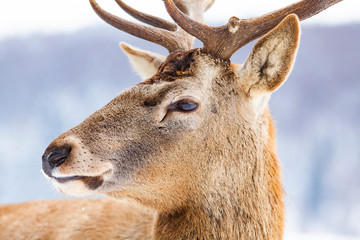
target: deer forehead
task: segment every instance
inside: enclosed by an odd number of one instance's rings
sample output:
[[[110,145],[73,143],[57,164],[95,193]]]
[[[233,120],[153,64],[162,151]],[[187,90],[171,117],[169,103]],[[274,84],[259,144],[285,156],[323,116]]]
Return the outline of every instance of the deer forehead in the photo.
[[[126,90],[116,97],[112,102],[125,104],[134,101],[147,106],[155,106],[167,101],[175,100],[179,97],[193,96],[199,98],[199,100],[204,101],[210,96],[214,94],[214,88],[229,85],[233,74],[231,66],[227,63],[215,60],[208,55],[199,53],[190,57],[178,56],[171,56],[161,65],[157,74],[141,83]],[[225,83],[220,85],[213,84],[222,80]],[[191,51],[178,54],[181,55],[189,55],[189,52],[193,52],[194,50]]]

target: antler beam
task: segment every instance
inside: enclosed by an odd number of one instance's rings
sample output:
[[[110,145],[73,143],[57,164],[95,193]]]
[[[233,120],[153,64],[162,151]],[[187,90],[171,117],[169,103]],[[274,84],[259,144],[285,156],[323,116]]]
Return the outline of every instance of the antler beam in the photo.
[[[306,19],[343,0],[304,0],[284,8],[264,15],[259,17],[247,19],[239,19],[235,17],[230,18],[229,22],[225,25],[218,27],[210,27],[194,20],[180,11],[176,6],[172,0],[165,0],[166,7],[169,14],[178,25],[187,32],[204,43],[204,51],[218,58],[224,59],[228,59],[241,47],[255,39],[263,35],[276,26],[283,18],[292,13],[294,13],[302,20]]]

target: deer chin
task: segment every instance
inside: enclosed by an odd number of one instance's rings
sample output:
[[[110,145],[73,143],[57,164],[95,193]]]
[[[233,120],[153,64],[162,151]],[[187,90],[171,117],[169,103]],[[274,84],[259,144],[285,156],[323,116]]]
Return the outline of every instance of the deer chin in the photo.
[[[43,172],[44,176],[49,180],[60,193],[73,196],[87,196],[97,194],[101,192],[97,191],[102,187],[105,181],[111,174],[112,170],[107,170],[101,174],[89,176],[79,175],[65,175],[60,173],[56,171],[50,176],[49,176]]]

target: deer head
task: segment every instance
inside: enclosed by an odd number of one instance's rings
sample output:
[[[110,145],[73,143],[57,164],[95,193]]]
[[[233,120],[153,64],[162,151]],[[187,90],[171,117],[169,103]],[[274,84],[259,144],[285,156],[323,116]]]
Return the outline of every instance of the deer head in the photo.
[[[170,53],[168,58],[121,43],[121,46],[142,77],[144,81],[123,92],[101,109],[97,111],[77,126],[62,134],[51,143],[43,154],[43,172],[59,191],[66,194],[78,196],[101,194],[116,198],[130,198],[157,210],[159,214],[155,228],[155,237],[177,236],[181,238],[195,238],[201,235],[206,238],[281,238],[283,213],[279,165],[276,157],[273,128],[267,105],[270,96],[286,79],[293,65],[299,41],[299,19],[306,19],[338,1],[303,1],[272,13],[257,18],[241,20],[233,16],[225,26],[214,28],[202,24],[203,12],[212,5],[213,0],[179,1],[165,0],[166,9],[176,24],[139,12],[126,5],[120,0],[115,1],[128,13],[153,27],[136,24],[117,17],[102,10],[94,0],[89,1],[99,16],[112,25],[124,31],[166,47]],[[265,35],[257,42],[243,65],[229,63],[231,55],[242,46],[262,35]],[[202,49],[192,49],[194,36],[205,44]]]

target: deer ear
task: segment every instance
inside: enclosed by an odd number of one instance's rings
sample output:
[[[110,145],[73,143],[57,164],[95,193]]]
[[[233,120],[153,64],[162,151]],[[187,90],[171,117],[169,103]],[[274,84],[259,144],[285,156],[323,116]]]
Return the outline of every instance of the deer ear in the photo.
[[[157,72],[158,68],[163,62],[165,59],[165,57],[159,54],[154,53],[137,48],[129,45],[123,42],[120,42],[120,47],[128,57],[130,61],[131,64],[136,72],[140,75],[143,80],[147,79],[153,76]]]
[[[253,100],[259,100],[268,95],[279,87],[286,79],[292,68],[299,43],[300,30],[298,17],[294,14],[290,14],[273,29],[261,38],[254,46],[244,65],[234,72],[239,76],[240,82],[246,92]]]

